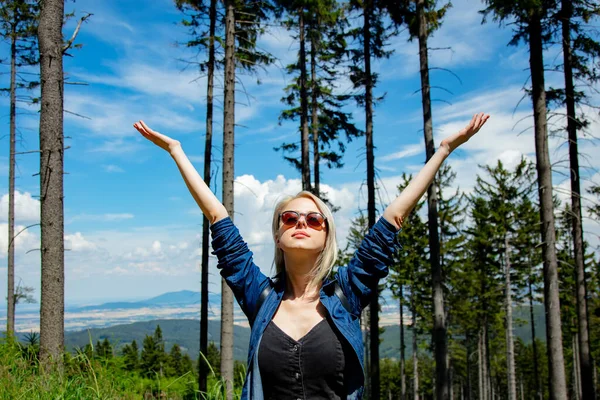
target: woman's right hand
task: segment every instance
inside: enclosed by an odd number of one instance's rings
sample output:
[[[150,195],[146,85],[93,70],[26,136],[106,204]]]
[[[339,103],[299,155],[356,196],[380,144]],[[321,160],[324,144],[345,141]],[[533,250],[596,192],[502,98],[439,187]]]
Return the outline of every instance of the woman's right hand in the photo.
[[[142,120],[133,124],[134,128],[147,139],[156,145],[167,151],[171,153],[177,148],[181,146],[180,142],[165,135],[153,130],[147,126]]]

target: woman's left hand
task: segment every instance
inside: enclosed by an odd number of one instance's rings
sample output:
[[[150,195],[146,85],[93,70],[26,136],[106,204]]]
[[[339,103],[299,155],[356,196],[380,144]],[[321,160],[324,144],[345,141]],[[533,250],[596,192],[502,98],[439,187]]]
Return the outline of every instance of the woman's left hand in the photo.
[[[486,122],[490,116],[484,113],[479,113],[474,115],[472,119],[468,125],[457,133],[456,133],[445,139],[441,143],[441,147],[446,147],[450,153],[451,152],[458,147],[469,140],[473,136],[477,133]]]

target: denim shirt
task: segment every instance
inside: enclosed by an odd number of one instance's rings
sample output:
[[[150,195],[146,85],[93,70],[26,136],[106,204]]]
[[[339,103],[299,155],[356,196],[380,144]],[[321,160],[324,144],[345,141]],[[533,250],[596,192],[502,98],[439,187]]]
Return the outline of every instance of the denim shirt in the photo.
[[[361,399],[364,388],[364,352],[362,334],[360,327],[360,314],[364,307],[368,305],[373,291],[380,279],[386,276],[396,247],[397,230],[393,225],[381,217],[365,237],[347,267],[339,267],[333,279],[326,279],[320,291],[320,300],[331,317],[336,327],[353,349],[356,357],[349,357],[346,380],[349,400]],[[258,364],[258,351],[263,333],[279,306],[285,290],[285,279],[279,279],[256,314],[257,302],[263,289],[272,284],[270,280],[253,262],[252,253],[229,217],[215,223],[211,227],[213,253],[218,257],[218,267],[251,325],[251,332],[247,364],[247,373],[241,399],[263,400],[263,391]],[[350,305],[351,311],[347,311],[334,291],[336,279]],[[256,313],[255,321],[251,319]]]

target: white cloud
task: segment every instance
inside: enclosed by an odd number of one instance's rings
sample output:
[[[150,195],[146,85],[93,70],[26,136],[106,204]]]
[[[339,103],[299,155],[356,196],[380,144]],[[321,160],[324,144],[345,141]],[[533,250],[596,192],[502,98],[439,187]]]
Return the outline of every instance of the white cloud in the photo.
[[[18,235],[14,241],[15,255],[23,255],[28,251],[34,249],[39,248],[39,237],[37,231],[40,231],[38,227],[26,229],[26,226],[22,225],[15,225],[14,230],[14,235]],[[0,223],[0,258],[5,258],[8,254],[9,237],[8,232],[8,223]]]
[[[81,232],[77,232],[74,234],[66,234],[64,238],[65,242],[65,249],[69,249],[72,251],[77,252],[94,250],[98,247],[95,244],[85,239]]]
[[[27,192],[22,193],[16,190],[14,194],[15,216],[16,222],[39,222],[40,216],[40,203],[38,199],[33,198],[31,194]],[[8,193],[3,195],[0,201],[0,221],[8,221],[9,196]]]
[[[404,158],[409,157],[423,153],[424,149],[424,145],[421,143],[419,144],[414,144],[403,146],[403,148],[398,152],[379,157],[379,160],[386,162],[387,161],[398,160]]]
[[[122,168],[116,165],[104,165],[103,167],[106,172],[111,173],[121,173],[125,172]]]

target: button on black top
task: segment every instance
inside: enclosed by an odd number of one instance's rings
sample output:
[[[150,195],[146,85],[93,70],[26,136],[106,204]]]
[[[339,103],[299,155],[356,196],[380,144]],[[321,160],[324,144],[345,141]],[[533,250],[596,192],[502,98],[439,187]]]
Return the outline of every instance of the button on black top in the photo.
[[[318,323],[299,341],[296,341],[283,332],[272,320],[264,332],[259,349],[258,360],[265,399],[281,400],[330,399],[339,400],[346,399],[346,392],[344,384],[345,350],[350,345],[344,345],[346,339],[340,338],[332,322],[327,318]]]

